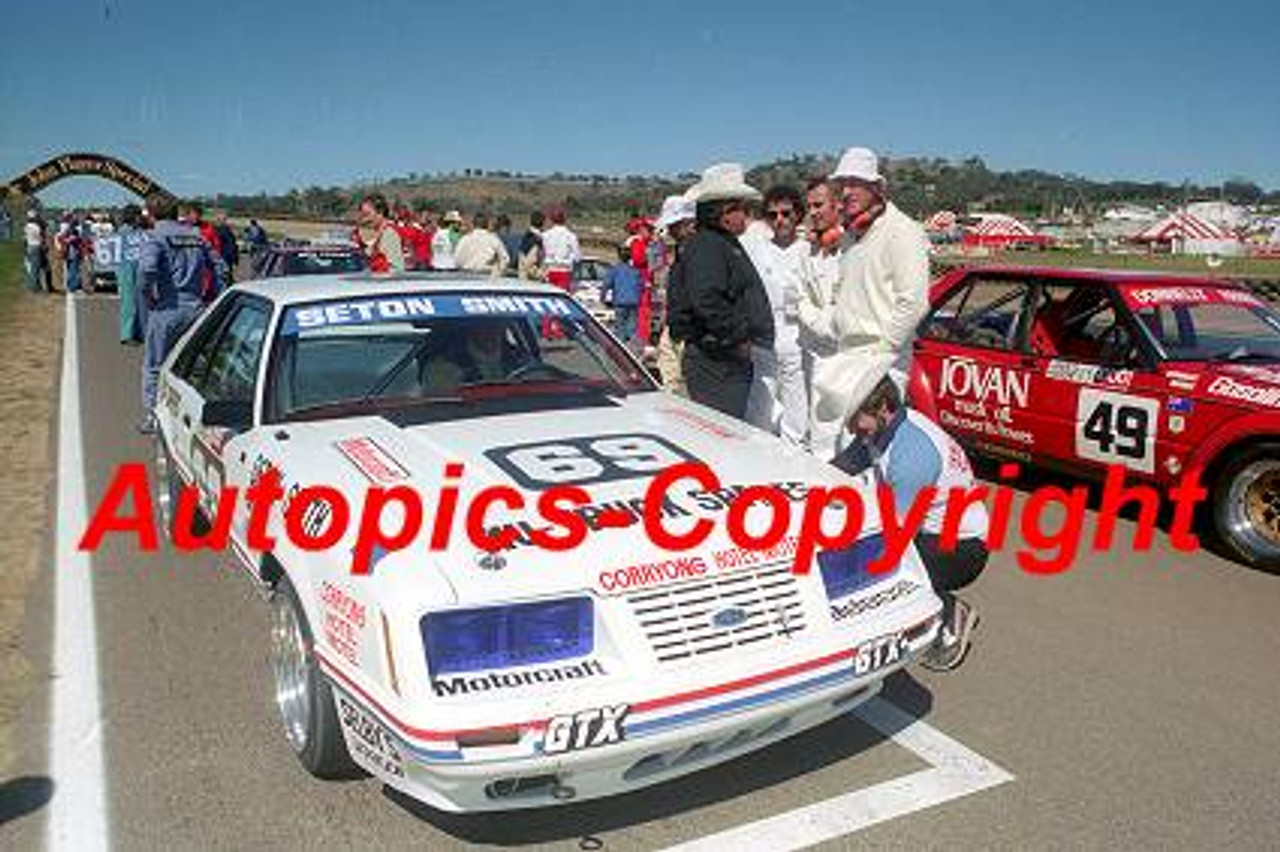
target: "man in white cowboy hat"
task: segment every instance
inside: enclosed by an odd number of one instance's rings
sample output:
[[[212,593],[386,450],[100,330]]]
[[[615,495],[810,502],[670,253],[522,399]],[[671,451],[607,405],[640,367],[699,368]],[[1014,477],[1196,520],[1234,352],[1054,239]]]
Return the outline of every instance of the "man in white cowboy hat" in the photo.
[[[823,387],[840,386],[841,380],[830,372],[866,369],[871,353],[890,353],[895,356],[891,374],[901,389],[905,388],[916,326],[927,310],[929,280],[928,241],[923,228],[889,201],[886,182],[879,170],[877,156],[867,148],[853,147],[845,151],[830,178],[840,186],[845,229],[839,261],[840,277],[837,289],[829,304],[818,304],[803,291],[796,307],[801,325],[812,337],[837,353],[837,357],[825,358],[814,369],[814,392],[820,395]],[[831,435],[833,431],[816,416],[810,427],[815,434]],[[826,456],[831,448],[814,444],[814,452]]]
[[[461,227],[463,223],[461,213],[456,210],[449,210],[441,219],[440,227],[436,230],[432,238],[431,249],[431,258],[432,268],[438,270],[456,270],[458,266],[455,256],[455,248],[461,237]]]
[[[681,247],[695,232],[696,208],[694,202],[683,195],[672,195],[665,198],[655,224],[659,238],[668,237],[674,244],[674,259],[667,271],[664,304],[669,317],[673,288],[674,267],[680,262]],[[687,392],[681,368],[682,346],[672,339],[668,322],[664,322],[658,346],[657,364],[664,385],[668,390],[687,397]]]
[[[772,348],[774,336],[773,316],[762,281],[738,239],[747,226],[746,203],[760,198],[760,192],[747,184],[741,164],[725,163],[709,167],[687,194],[696,206],[697,232],[685,243],[680,261],[670,277],[674,294],[668,317],[673,339],[685,343],[682,368],[691,399],[740,419],[744,418],[753,375],[751,345]]]
[[[955,542],[945,542],[942,536],[952,489],[971,490],[974,486],[972,471],[963,449],[942,429],[924,414],[904,406],[897,384],[888,375],[891,359],[881,355],[848,390],[846,429],[855,439],[833,462],[836,466],[855,475],[872,466],[879,480],[890,486],[899,523],[903,523],[919,494],[928,486],[936,489],[913,543],[943,604],[943,626],[937,641],[920,662],[929,669],[942,670],[958,667],[967,653],[971,632],[978,622],[976,610],[953,594],[974,582],[985,567],[989,554],[986,542],[989,520],[985,505],[979,501],[966,505],[960,518]]]

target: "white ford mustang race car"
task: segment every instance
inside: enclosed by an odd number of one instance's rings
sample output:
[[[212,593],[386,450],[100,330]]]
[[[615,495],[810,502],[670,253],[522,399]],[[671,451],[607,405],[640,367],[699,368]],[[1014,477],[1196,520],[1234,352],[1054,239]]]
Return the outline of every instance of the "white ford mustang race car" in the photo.
[[[181,339],[164,366],[157,406],[159,499],[176,545],[208,531],[220,508],[231,506],[230,547],[272,604],[270,652],[276,698],[289,744],[310,773],[331,778],[361,769],[430,806],[449,811],[512,809],[623,793],[728,760],[828,720],[874,695],[884,677],[921,654],[937,636],[940,604],[912,547],[886,574],[866,568],[884,545],[872,487],[735,420],[659,390],[637,362],[572,299],[549,285],[459,277],[376,277],[362,274],[254,281],[226,292]],[[865,519],[860,537],[819,552],[806,574],[792,572],[807,496],[837,485],[864,495]],[[675,464],[704,463],[719,481],[675,477],[650,505],[653,517],[670,535],[688,535],[703,521],[705,537],[692,547],[658,546],[643,515],[646,493]],[[281,493],[258,518],[245,490],[278,478]],[[732,508],[742,487],[771,485],[784,499]],[[543,534],[565,535],[581,526],[572,547],[545,547]],[[833,504],[821,508],[824,525],[838,524],[846,510]],[[420,528],[410,542],[396,536]]]

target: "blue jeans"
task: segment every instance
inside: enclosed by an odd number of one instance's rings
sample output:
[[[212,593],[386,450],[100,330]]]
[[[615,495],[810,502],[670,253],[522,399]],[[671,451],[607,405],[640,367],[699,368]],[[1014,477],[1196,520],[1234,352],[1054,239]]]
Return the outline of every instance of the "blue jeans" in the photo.
[[[623,343],[629,343],[635,335],[638,317],[638,306],[615,306],[614,328],[615,334]]]
[[[27,281],[27,288],[32,292],[40,292],[42,288],[41,280],[42,264],[42,253],[40,247],[26,247],[25,258],[25,269]]]
[[[66,276],[65,287],[67,292],[79,292],[81,288],[80,279],[80,270],[81,264],[78,256],[74,258],[67,256],[65,263]]]
[[[156,402],[158,378],[161,366],[176,342],[198,316],[203,307],[199,304],[183,301],[175,307],[157,308],[148,308],[145,313],[145,341],[142,374],[142,385],[144,418],[151,416]]]

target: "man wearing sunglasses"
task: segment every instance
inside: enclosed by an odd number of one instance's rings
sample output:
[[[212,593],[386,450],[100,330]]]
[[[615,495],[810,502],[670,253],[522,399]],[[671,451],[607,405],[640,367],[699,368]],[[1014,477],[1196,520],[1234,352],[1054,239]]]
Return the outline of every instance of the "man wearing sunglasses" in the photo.
[[[798,225],[804,209],[802,196],[794,187],[780,185],[771,188],[764,196],[764,223],[768,228],[769,238],[755,240],[744,237],[743,244],[761,276],[773,313],[775,335],[773,348],[753,347],[752,355],[755,373],[748,405],[748,421],[797,445],[806,445],[809,408],[797,319],[786,312],[786,301],[795,299],[801,286],[802,268],[808,252],[808,245],[798,238]]]

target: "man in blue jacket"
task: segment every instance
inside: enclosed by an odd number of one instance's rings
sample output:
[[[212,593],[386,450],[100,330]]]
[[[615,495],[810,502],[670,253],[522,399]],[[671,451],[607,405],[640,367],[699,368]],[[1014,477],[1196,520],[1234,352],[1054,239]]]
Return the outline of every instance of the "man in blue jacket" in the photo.
[[[156,220],[155,227],[142,247],[139,268],[142,298],[146,308],[142,386],[143,398],[143,418],[138,431],[152,434],[156,428],[154,411],[160,367],[174,345],[203,309],[204,284],[211,272],[214,280],[226,280],[227,270],[222,259],[201,236],[195,227],[177,221],[178,202],[167,195],[151,199],[148,205]]]
[[[632,349],[637,330],[638,308],[640,303],[643,287],[640,271],[632,264],[630,248],[625,245],[619,245],[618,250],[619,262],[615,264],[606,272],[601,297],[604,304],[611,306],[614,310],[614,330],[617,337]]]

